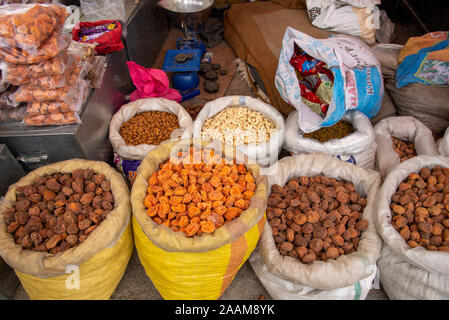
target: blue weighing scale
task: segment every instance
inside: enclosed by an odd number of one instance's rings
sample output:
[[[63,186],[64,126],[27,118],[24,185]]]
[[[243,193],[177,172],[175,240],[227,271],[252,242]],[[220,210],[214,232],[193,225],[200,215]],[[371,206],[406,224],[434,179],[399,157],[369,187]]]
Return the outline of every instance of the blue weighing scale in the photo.
[[[196,71],[199,71],[202,53],[202,49],[173,49],[171,50],[167,50],[163,66],[163,70],[167,72],[172,72],[172,84],[175,89],[178,90],[182,97],[181,102],[192,98],[200,94],[199,85],[199,78]],[[182,62],[177,62],[175,57],[179,54],[183,54],[186,55],[191,54],[193,57]]]

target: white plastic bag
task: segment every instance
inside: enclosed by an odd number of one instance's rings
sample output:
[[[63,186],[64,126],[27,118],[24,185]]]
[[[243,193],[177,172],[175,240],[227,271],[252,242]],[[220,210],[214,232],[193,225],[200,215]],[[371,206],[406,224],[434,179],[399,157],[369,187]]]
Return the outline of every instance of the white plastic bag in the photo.
[[[178,118],[180,128],[177,133],[172,133],[172,136],[176,135],[178,139],[178,133],[181,139],[191,138],[192,128],[193,126],[191,117],[184,108],[183,106],[174,101],[163,98],[145,98],[134,101],[123,106],[114,114],[109,125],[109,139],[115,152],[121,157],[126,159],[141,160],[153,149],[157,146],[155,145],[142,144],[135,146],[127,145],[125,141],[120,134],[120,128],[122,124],[130,119],[138,113],[149,111],[160,111],[174,113]]]
[[[356,1],[342,0],[306,0],[307,11],[312,24],[319,28],[354,36],[360,37],[369,44],[375,43],[376,22],[379,18],[379,10],[374,6],[381,3],[377,0]]]
[[[378,232],[384,241],[384,249],[379,263],[381,283],[390,299],[449,299],[449,252],[427,250],[420,246],[411,248],[391,224],[392,215],[390,209],[391,197],[396,191],[400,183],[412,172],[418,173],[421,168],[426,167],[430,169],[436,166],[449,167],[449,158],[438,156],[421,155],[403,162],[389,173],[378,193],[375,215],[375,221]]]
[[[449,157],[449,127],[445,132],[443,138],[442,138],[437,141],[437,145],[438,149],[440,155],[447,157]]]
[[[380,280],[384,290],[389,298],[393,300],[436,300],[449,299],[449,276],[425,271],[405,261],[395,254],[388,246],[384,246],[382,250],[381,257],[378,261],[378,265],[380,270]]]
[[[372,286],[376,273],[377,267],[374,265],[368,267],[368,276],[358,281],[354,284],[346,287],[329,290],[317,290],[313,288],[294,283],[277,276],[269,272],[267,266],[261,258],[257,250],[255,250],[252,254],[249,259],[250,264],[256,275],[272,298],[275,300],[356,300],[365,300]]]
[[[348,112],[342,119],[351,123],[355,132],[341,139],[333,139],[323,143],[311,138],[304,138],[299,128],[297,120],[297,111],[293,111],[288,117],[286,123],[285,140],[285,144],[284,148],[295,154],[306,154],[315,152],[328,154],[340,159],[350,162],[360,167],[374,169],[376,149],[375,133],[370,121],[365,115],[357,111]]]
[[[270,225],[266,223],[256,250],[262,261],[258,261],[258,256],[250,258],[250,262],[261,282],[273,298],[278,299],[352,299],[356,298],[364,299],[370,289],[377,270],[376,262],[380,255],[382,243],[377,233],[373,218],[375,200],[380,184],[380,175],[375,171],[354,166],[324,154],[311,154],[283,158],[274,166],[272,174],[267,176],[269,191],[273,184],[283,185],[293,177],[323,175],[352,182],[360,194],[367,197],[367,204],[362,217],[368,221],[368,227],[363,233],[356,252],[338,257],[336,260],[331,259],[326,262],[320,261],[315,261],[311,264],[304,264],[297,259],[289,256],[281,256],[275,245]]]
[[[265,143],[244,145],[237,146],[236,149],[249,157],[247,158],[254,160],[261,166],[268,166],[273,164],[278,160],[278,156],[284,142],[284,138],[285,122],[283,116],[272,106],[258,99],[247,96],[226,96],[209,102],[204,105],[194,122],[193,135],[194,138],[200,138],[201,136],[202,128],[206,120],[214,116],[229,106],[245,106],[252,110],[258,111],[274,123],[276,128],[269,141]]]
[[[125,8],[123,0],[80,0],[80,7],[86,21],[112,20],[118,20],[125,21]]]
[[[383,178],[395,167],[400,164],[400,157],[394,149],[393,143],[391,136],[414,143],[417,155],[439,155],[438,150],[430,129],[426,127],[423,123],[412,117],[405,116],[401,117],[391,117],[381,120],[374,128],[376,135],[377,150],[376,153],[376,164],[382,178]]]
[[[366,44],[356,38],[340,35],[325,39],[315,39],[288,26],[284,35],[281,52],[275,78],[275,85],[283,99],[299,111],[298,116],[299,126],[303,132],[311,132],[323,127],[331,126],[340,120],[348,110],[357,110],[362,112],[370,118],[376,115],[381,106],[384,90],[381,66]],[[334,81],[332,97],[327,113],[324,119],[317,113],[311,110],[302,100],[300,88],[295,69],[290,63],[294,50],[295,43],[310,56],[326,63],[334,75]]]

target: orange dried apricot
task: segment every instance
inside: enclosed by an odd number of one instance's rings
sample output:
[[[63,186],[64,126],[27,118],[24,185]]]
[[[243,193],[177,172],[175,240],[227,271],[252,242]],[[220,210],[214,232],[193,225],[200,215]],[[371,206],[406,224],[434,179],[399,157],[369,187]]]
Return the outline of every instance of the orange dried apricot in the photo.
[[[192,206],[188,208],[188,215],[191,219],[192,218],[195,216],[199,215],[201,212],[201,211],[198,207],[194,206]]]
[[[240,208],[233,207],[229,207],[224,215],[227,220],[232,220],[238,216],[242,211]]]
[[[190,223],[190,224],[186,226],[185,231],[186,235],[189,237],[193,236],[200,228],[200,225],[197,223]]]
[[[177,204],[179,205],[175,205],[171,207],[171,210],[175,212],[181,212],[186,211],[186,205],[184,204]]]
[[[209,221],[202,221],[201,224],[201,230],[205,233],[209,233],[209,234],[215,231],[215,224]]]
[[[215,201],[222,200],[224,198],[223,194],[219,191],[218,191],[213,190],[209,192],[209,198],[211,201]]]
[[[160,205],[156,205],[154,206],[150,206],[147,210],[146,212],[149,217],[153,217],[156,216],[158,211],[158,206]]]
[[[187,216],[183,216],[179,219],[178,226],[181,227],[186,227],[189,223],[190,222],[188,217]]]

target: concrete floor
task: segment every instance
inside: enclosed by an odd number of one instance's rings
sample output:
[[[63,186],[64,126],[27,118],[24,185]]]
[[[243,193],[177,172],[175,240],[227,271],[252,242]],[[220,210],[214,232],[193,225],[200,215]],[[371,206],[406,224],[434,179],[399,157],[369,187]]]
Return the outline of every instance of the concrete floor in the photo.
[[[115,300],[161,300],[161,296],[145,273],[144,269],[139,260],[136,250],[134,250],[126,271],[121,281],[110,299]],[[249,263],[250,262],[246,262],[239,271],[235,278],[220,299],[223,300],[256,300],[262,295],[267,299],[272,299],[256,276]],[[226,95],[244,95],[257,96],[254,92],[244,80],[236,73],[227,91]],[[388,298],[381,289],[372,289],[368,295],[366,300],[384,300]],[[20,284],[13,298],[15,300],[27,300],[28,296]],[[194,104],[199,103],[204,103],[203,98],[197,97],[195,101],[189,101]]]

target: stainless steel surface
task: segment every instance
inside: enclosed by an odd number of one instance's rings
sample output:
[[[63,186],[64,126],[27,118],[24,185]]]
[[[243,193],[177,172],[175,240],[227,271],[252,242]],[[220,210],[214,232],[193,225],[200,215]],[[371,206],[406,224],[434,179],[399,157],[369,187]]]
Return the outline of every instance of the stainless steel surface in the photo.
[[[129,61],[133,61],[140,65],[148,68],[153,65],[163,45],[168,34],[169,27],[165,10],[156,5],[157,0],[141,0],[136,8],[131,15],[126,25],[126,29],[127,35],[124,41]]]
[[[187,28],[191,30],[199,31],[201,25],[206,23],[209,17],[214,0],[162,0],[158,2],[158,5],[165,9],[166,9],[167,15],[172,24],[178,28],[182,28],[182,25],[185,24]]]
[[[206,9],[212,6],[215,0],[162,0],[158,2],[158,5],[169,11],[180,13],[192,13],[201,11]]]
[[[0,175],[0,197],[4,195],[10,185],[18,181],[21,177],[25,175],[24,170],[11,153],[8,148],[5,144],[0,144],[0,170],[1,174]]]
[[[122,51],[108,55],[108,65],[101,87],[91,91],[82,109],[80,116],[82,123],[73,125],[37,127],[26,126],[20,123],[0,123],[0,142],[7,145],[15,157],[22,158],[22,164],[27,171],[46,164],[69,159],[78,158],[106,161],[112,161],[112,148],[108,140],[108,126],[114,112],[123,102],[123,95],[130,85],[129,75],[126,69],[126,54]]]

